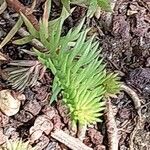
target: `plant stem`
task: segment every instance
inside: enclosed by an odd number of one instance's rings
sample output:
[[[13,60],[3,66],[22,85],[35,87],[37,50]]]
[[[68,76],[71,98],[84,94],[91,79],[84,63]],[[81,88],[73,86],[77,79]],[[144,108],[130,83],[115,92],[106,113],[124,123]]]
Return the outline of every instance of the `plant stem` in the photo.
[[[108,142],[109,150],[118,150],[118,145],[119,141],[118,136],[118,130],[115,119],[112,107],[111,101],[108,97],[106,104],[106,111],[105,116],[106,120],[106,124],[108,136]]]
[[[78,130],[78,137],[82,142],[84,140],[87,128],[87,125],[83,125],[79,123]]]

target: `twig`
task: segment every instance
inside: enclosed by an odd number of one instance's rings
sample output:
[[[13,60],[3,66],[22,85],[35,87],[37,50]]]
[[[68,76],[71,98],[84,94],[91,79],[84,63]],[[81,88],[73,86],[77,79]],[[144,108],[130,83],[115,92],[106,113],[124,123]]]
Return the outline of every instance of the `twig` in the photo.
[[[138,130],[140,129],[140,131],[143,127],[144,129],[144,123],[145,123],[144,119],[139,116],[138,115],[135,119],[136,121],[135,126],[131,134],[130,135],[129,146],[129,150],[134,150],[134,139]]]
[[[134,150],[134,143],[133,140],[134,142],[134,138],[139,127],[139,125],[138,121],[139,123],[138,118],[136,118],[137,120],[136,124],[131,134],[130,135],[129,146],[129,150]]]
[[[38,21],[35,16],[31,13],[31,8],[29,8],[25,6],[17,0],[6,0],[7,3],[9,7],[13,9],[15,11],[19,13],[22,12],[30,21],[37,30],[39,30],[39,25]]]
[[[110,101],[110,99],[108,99],[106,103],[106,111],[105,116],[106,120],[106,124],[108,135],[109,150],[118,150],[118,142],[119,144],[118,135],[118,131],[114,116],[113,114],[114,114],[113,112],[112,105]]]
[[[134,138],[138,129],[140,129],[143,125],[143,119],[141,113],[141,101],[138,96],[131,88],[126,85],[122,84],[121,87],[121,89],[127,93],[132,99],[134,103],[134,105],[137,111],[138,115],[136,118],[136,124],[134,128],[134,129],[130,135],[129,148],[130,150],[134,150]]]
[[[2,0],[2,2],[0,2],[0,14],[2,14],[5,10],[7,8],[7,4],[5,0]]]
[[[145,107],[150,104],[150,102],[147,103],[141,106],[142,108]]]
[[[141,107],[141,103],[139,97],[138,96],[131,88],[124,84],[122,84],[121,87],[121,89],[127,93],[132,99],[134,103],[136,109],[139,109]]]
[[[64,132],[64,131],[58,129],[53,132],[51,134],[52,137],[62,143],[68,147],[73,150],[92,150],[92,148],[90,148],[84,144],[78,139],[71,136]]]
[[[124,84],[122,84],[121,87],[121,89],[127,93],[132,99],[134,103],[135,109],[136,109],[139,116],[141,117],[141,111],[140,110],[141,106],[141,102],[139,101],[141,101],[138,96],[131,88]]]

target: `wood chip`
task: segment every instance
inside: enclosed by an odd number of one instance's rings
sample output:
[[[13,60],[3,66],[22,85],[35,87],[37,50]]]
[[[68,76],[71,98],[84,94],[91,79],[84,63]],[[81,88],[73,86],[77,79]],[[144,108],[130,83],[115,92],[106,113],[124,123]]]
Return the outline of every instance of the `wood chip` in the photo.
[[[17,97],[13,97],[11,91],[12,90],[8,90],[9,89],[5,90],[1,90],[0,93],[0,110],[5,114],[8,116],[12,116],[16,114],[19,110],[20,108],[21,102]]]
[[[93,149],[89,147],[84,144],[78,139],[71,136],[64,132],[64,131],[58,129],[53,132],[51,134],[52,137],[62,143],[68,147],[73,150],[91,150]]]

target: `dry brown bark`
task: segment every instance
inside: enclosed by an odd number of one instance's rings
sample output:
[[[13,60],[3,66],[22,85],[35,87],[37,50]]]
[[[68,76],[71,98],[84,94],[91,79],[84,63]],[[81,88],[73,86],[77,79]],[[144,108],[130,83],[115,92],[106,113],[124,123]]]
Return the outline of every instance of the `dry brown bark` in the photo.
[[[35,16],[31,13],[31,9],[25,6],[17,0],[6,0],[8,6],[18,13],[22,12],[30,21],[37,30],[39,30],[39,25],[38,21]]]

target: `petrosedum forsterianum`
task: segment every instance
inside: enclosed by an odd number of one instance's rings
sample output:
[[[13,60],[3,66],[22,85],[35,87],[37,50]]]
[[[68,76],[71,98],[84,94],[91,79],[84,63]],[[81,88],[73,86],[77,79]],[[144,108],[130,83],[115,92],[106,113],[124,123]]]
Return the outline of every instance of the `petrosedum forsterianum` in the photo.
[[[6,146],[3,147],[2,145],[0,148],[0,150],[33,150],[35,149],[30,146],[32,145],[29,145],[29,142],[23,142],[22,140],[18,140],[12,141],[13,140],[9,140],[6,142]]]
[[[32,25],[22,13],[22,17],[32,37],[33,37],[41,41],[44,46],[48,49],[48,53],[43,53],[38,51],[34,49],[39,59],[47,68],[51,70],[54,75],[52,90],[53,96],[52,94],[51,103],[57,99],[57,95],[61,92],[63,97],[63,100],[69,109],[72,120],[74,123],[78,122],[83,125],[88,124],[94,123],[100,121],[101,112],[105,107],[105,103],[103,100],[104,95],[115,94],[119,89],[119,83],[116,75],[106,73],[105,65],[102,63],[102,59],[99,57],[100,53],[98,41],[95,40],[94,35],[87,39],[87,34],[90,29],[83,29],[84,19],[78,26],[73,29],[70,29],[68,33],[64,36],[62,36],[62,28],[64,21],[69,15],[64,8],[60,17],[54,20],[48,22],[48,17],[42,19],[40,23],[40,30],[36,31]],[[47,0],[48,7],[50,7],[50,3],[48,4],[49,1]]]
[[[77,34],[79,34],[78,40],[68,41],[73,37],[74,32],[79,28],[77,27],[75,31],[70,30],[70,32],[64,37],[60,38],[60,43],[59,47],[54,55],[50,54],[44,54],[37,52],[39,59],[44,64],[52,71],[55,76],[53,86],[53,95],[55,99],[60,89],[63,96],[63,100],[68,107],[69,108],[72,120],[75,122],[79,121],[80,124],[89,124],[99,122],[102,110],[104,110],[105,106],[105,102],[103,100],[104,96],[109,94],[114,94],[118,91],[119,87],[119,83],[117,81],[116,75],[112,74],[107,74],[104,63],[102,65],[102,59],[99,58],[100,52],[98,49],[99,45],[97,41],[94,41],[94,36],[87,40],[86,41],[86,37],[88,29],[83,30]],[[111,80],[113,81],[111,84]]]
[[[70,4],[74,4],[79,5],[86,7],[88,7],[87,17],[88,15],[88,17],[93,15],[97,8],[100,7],[101,9],[101,10],[105,11],[109,11],[110,13],[111,9],[111,5],[110,0],[77,0],[79,1],[75,0],[61,0],[62,3],[68,12],[70,12]]]

